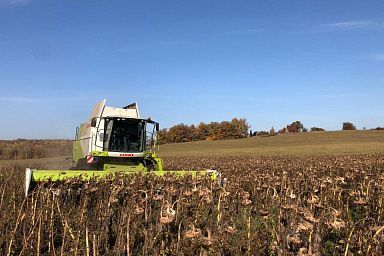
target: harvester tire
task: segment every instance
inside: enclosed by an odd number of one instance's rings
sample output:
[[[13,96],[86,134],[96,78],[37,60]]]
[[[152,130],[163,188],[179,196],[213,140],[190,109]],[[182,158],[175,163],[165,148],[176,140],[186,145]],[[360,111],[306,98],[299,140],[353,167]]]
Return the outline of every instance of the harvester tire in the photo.
[[[92,165],[87,163],[86,159],[84,158],[82,158],[78,160],[76,167],[76,169],[81,170],[87,170],[92,169]]]

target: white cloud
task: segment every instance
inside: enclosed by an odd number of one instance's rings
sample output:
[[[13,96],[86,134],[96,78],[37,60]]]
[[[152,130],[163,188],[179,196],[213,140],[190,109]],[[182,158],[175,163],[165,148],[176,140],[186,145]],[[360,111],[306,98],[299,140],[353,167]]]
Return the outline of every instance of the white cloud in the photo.
[[[9,96],[5,96],[1,97],[0,95],[0,102],[19,103],[34,103],[53,102],[65,102],[82,101],[86,101],[91,99],[88,97],[63,97],[57,98],[53,97],[45,98],[35,98],[29,97]]]
[[[342,94],[331,94],[321,95],[322,98],[354,98],[369,96],[366,94],[344,94],[340,93]]]
[[[356,20],[352,21],[348,21],[338,22],[332,23],[322,24],[319,26],[323,29],[330,30],[361,30],[366,29],[364,30],[371,29],[383,29],[384,27],[384,23],[371,20]]]
[[[257,33],[262,32],[265,30],[261,28],[248,28],[240,30],[240,32],[245,33]]]
[[[23,103],[36,102],[36,99],[24,97],[15,97],[12,96],[8,97],[0,97],[0,101],[4,101],[16,103]]]
[[[377,55],[373,55],[372,58],[373,59],[379,61],[384,61],[384,54],[375,54]]]
[[[29,4],[32,0],[0,0],[0,7],[9,7],[24,6]]]
[[[350,58],[356,60],[371,61],[380,62],[384,62],[384,53],[376,53],[374,54],[355,55],[351,55]]]
[[[191,41],[159,41],[161,42],[147,43],[149,44],[132,45],[128,47],[124,47],[116,49],[117,52],[128,52],[139,51],[150,50],[158,48],[179,47],[194,47],[198,46],[201,42]]]
[[[163,41],[165,42],[160,42],[159,45],[168,46],[175,46],[186,45],[190,44],[188,42],[180,41]]]
[[[244,29],[240,29],[232,31],[228,31],[228,33],[233,34],[255,34],[260,33],[265,31],[265,29],[261,28],[242,28]]]

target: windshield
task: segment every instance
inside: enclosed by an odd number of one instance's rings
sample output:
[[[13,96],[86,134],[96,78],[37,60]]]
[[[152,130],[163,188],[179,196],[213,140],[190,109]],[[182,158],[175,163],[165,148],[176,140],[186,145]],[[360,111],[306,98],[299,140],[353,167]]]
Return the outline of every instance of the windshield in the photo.
[[[104,151],[119,152],[143,152],[145,121],[140,120],[128,119],[114,118],[116,119],[105,119]]]

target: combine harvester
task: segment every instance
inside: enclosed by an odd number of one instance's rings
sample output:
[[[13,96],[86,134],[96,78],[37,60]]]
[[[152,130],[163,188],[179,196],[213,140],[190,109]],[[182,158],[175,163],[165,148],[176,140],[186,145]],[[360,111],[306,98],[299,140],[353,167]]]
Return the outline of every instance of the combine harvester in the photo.
[[[209,175],[213,179],[219,182],[223,185],[224,181],[216,170],[188,171],[167,171],[163,170],[163,166],[162,159],[157,156],[156,151],[157,132],[159,131],[159,124],[149,119],[140,118],[138,107],[136,103],[134,103],[122,108],[114,108],[105,105],[105,99],[94,106],[89,120],[77,128],[75,140],[73,144],[72,160],[74,167],[69,170],[46,170],[26,169],[25,190],[26,197],[37,182],[51,181],[55,182],[75,178],[79,178],[86,181],[94,178],[118,174],[145,174],[149,173],[161,176],[167,174],[173,174],[179,176],[188,175],[192,175],[193,177]]]

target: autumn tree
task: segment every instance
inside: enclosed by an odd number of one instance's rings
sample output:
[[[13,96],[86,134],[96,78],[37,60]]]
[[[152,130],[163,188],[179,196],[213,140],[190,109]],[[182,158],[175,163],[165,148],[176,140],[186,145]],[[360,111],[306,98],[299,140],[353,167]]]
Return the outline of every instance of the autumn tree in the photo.
[[[189,126],[184,124],[179,124],[174,126],[169,129],[164,129],[159,131],[158,135],[160,144],[167,143],[174,143],[190,141],[204,140],[208,139],[212,140],[221,139],[233,139],[244,138],[248,136],[249,125],[244,118],[234,118],[230,121],[214,122],[207,124],[202,122],[196,127],[193,125]]]
[[[168,133],[167,138],[171,143],[186,142],[193,141],[195,134],[195,130],[196,130],[195,126],[189,126],[185,124],[182,123],[174,126],[169,129]]]
[[[157,134],[158,138],[158,143],[161,144],[165,144],[170,142],[167,136],[168,136],[168,130],[164,128],[165,129],[161,129]]]
[[[316,127],[311,127],[310,130],[312,132],[321,131],[325,131],[325,129],[324,128]]]
[[[276,135],[276,133],[274,128],[273,126],[270,130],[269,135],[272,136]]]
[[[298,131],[303,131],[304,127],[304,125],[300,122],[302,121],[296,121],[291,124],[292,125],[293,125],[297,127],[298,129]]]
[[[356,130],[356,128],[354,124],[350,122],[344,122],[343,124],[343,128],[341,129],[346,130]]]

